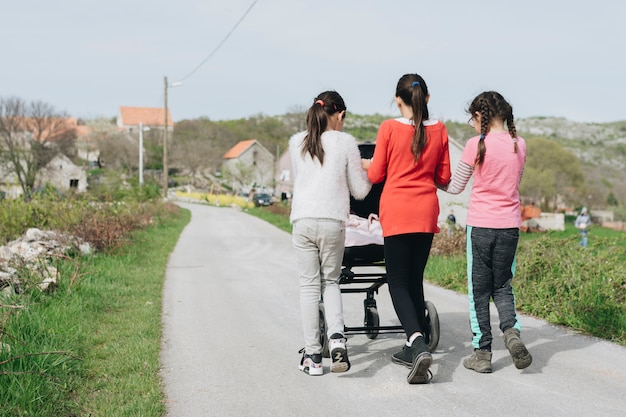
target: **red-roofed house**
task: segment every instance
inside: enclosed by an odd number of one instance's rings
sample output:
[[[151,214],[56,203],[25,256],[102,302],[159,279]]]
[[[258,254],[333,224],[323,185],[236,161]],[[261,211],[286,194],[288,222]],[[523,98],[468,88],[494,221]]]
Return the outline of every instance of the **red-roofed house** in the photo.
[[[222,173],[226,175],[230,175],[234,188],[239,189],[251,187],[260,188],[267,188],[272,187],[274,172],[274,155],[265,148],[261,143],[254,139],[241,141],[223,155]]]
[[[165,123],[164,108],[137,107],[121,106],[120,109],[117,120],[118,127],[128,132],[131,132],[138,129],[140,123],[144,126],[154,128],[158,128],[162,129]],[[168,111],[167,123],[169,132],[173,130],[174,125],[169,108]]]

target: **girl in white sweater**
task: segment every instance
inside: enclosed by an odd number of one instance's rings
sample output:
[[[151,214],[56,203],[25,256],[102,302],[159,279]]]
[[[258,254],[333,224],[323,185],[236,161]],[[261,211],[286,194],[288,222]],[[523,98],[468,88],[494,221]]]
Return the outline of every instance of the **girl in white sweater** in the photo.
[[[339,282],[345,243],[345,223],[350,213],[350,193],[357,199],[364,199],[370,191],[371,185],[361,165],[361,157],[354,137],[342,131],[347,109],[341,96],[336,91],[327,91],[318,95],[306,114],[307,131],[296,134],[288,141],[294,176],[294,188],[290,220],[293,225],[292,237],[299,271],[301,312],[305,342],[299,368],[310,375],[323,375],[318,302],[323,298],[328,328],[329,348],[332,360],[331,372],[344,372],[350,368],[346,347],[341,295]]]

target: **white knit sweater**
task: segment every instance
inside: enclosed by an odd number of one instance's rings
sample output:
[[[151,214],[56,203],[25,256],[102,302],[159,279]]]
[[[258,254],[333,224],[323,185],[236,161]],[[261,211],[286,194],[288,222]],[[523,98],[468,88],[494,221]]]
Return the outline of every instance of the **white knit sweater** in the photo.
[[[300,132],[290,138],[289,147],[294,177],[294,187],[291,213],[290,218],[291,222],[304,218],[318,218],[346,221],[350,211],[350,193],[355,198],[360,200],[366,197],[372,187],[365,172],[361,166],[361,156],[355,138],[344,132],[330,130],[323,133],[321,137],[324,154],[324,162],[322,166],[317,158],[313,159],[308,153],[303,156],[301,151],[303,142],[306,132]]]

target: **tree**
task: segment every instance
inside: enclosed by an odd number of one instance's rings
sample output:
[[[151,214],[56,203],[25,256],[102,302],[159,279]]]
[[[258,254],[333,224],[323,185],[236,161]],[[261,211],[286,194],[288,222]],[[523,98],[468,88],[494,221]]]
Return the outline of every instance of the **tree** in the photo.
[[[537,201],[541,202],[541,208],[545,210],[556,210],[558,197],[562,197],[568,200],[576,200],[584,187],[584,177],[580,168],[580,161],[575,155],[557,143],[544,138],[536,138],[527,140],[527,161],[524,171],[524,176],[520,187],[522,195],[532,198]]]
[[[139,155],[138,143],[132,140],[127,133],[116,132],[100,136],[97,140],[97,147],[99,150],[99,163],[104,167],[119,170],[125,170],[128,176],[132,176],[133,168],[138,167]]]
[[[14,174],[25,196],[30,196],[34,188],[40,171],[61,153],[71,158],[75,154],[76,123],[64,113],[56,111],[51,105],[40,101],[27,102],[17,97],[0,98],[0,159],[8,171]]]
[[[251,186],[255,185],[252,183],[254,176],[254,167],[247,165],[241,161],[237,161],[237,162],[231,165],[223,167],[222,171],[222,175],[226,181],[230,183],[234,191],[242,187]]]

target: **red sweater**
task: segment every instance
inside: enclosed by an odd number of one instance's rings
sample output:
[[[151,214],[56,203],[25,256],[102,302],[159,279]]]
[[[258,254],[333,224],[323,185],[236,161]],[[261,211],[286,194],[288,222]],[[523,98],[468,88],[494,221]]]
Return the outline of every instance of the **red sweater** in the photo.
[[[380,219],[384,237],[418,232],[427,233],[439,233],[438,221],[439,207],[436,184],[444,186],[450,182],[451,176],[447,129],[443,123],[436,120],[429,120],[424,122],[427,139],[427,143],[416,165],[411,149],[411,145],[415,129],[406,119],[385,120],[379,127],[374,155],[368,171],[368,177],[372,183],[385,182],[380,201]]]

